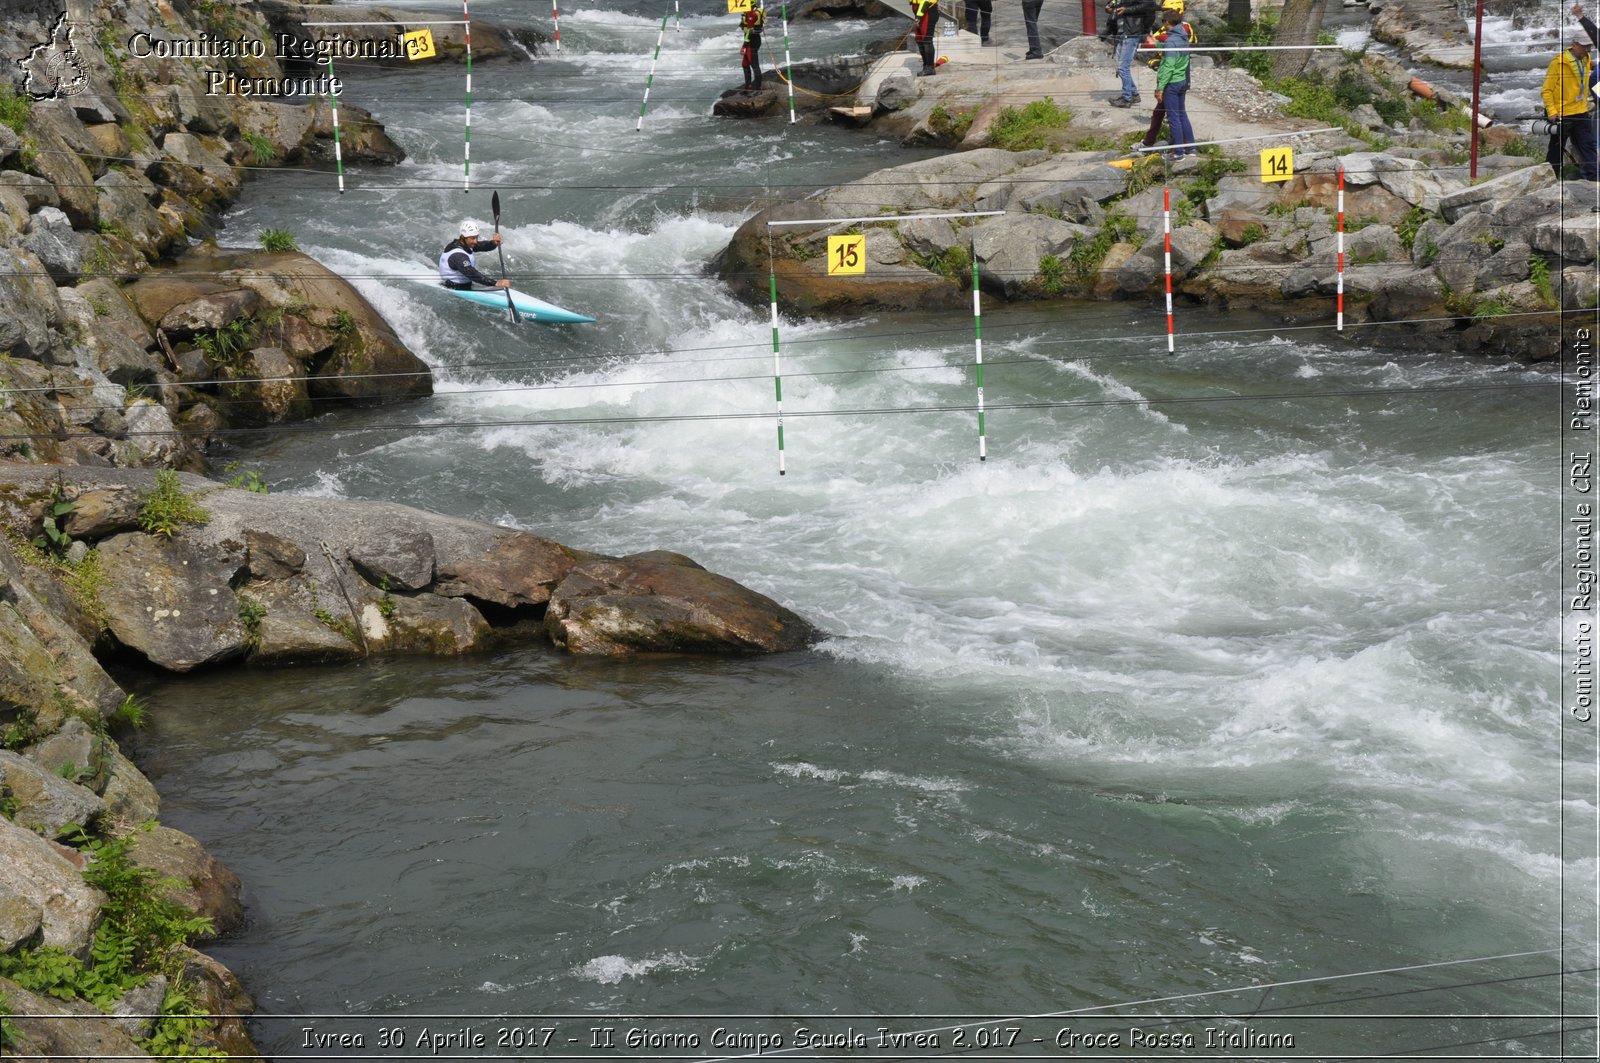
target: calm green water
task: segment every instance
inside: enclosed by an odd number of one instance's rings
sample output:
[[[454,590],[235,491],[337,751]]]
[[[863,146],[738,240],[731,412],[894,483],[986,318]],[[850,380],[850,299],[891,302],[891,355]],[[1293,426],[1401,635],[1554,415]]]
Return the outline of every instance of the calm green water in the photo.
[[[1130,1042],[1130,1026],[1201,1039],[1165,1049],[1192,1057],[1252,1051],[1203,1046],[1205,1026],[1295,1037],[1256,1058],[1340,1058],[1436,1048],[1495,1058],[1561,1053],[1562,983],[1552,954],[1486,960],[1594,937],[1563,896],[1593,896],[1595,863],[1561,826],[1592,833],[1593,802],[1564,784],[1556,647],[1558,421],[1551,373],[1447,355],[1395,356],[1315,329],[1277,337],[1180,309],[1178,355],[1165,356],[1163,321],[1145,306],[984,310],[990,460],[980,465],[972,413],[892,411],[972,405],[970,317],[887,314],[843,323],[783,321],[788,476],[778,476],[772,412],[771,349],[765,310],[740,305],[702,272],[769,184],[840,181],[901,157],[893,146],[835,129],[713,122],[708,103],[738,76],[729,17],[693,14],[668,39],[644,131],[633,132],[659,12],[583,8],[563,14],[561,59],[476,71],[473,196],[461,196],[456,81],[407,71],[355,82],[414,157],[396,170],[355,173],[342,199],[324,175],[284,174],[257,182],[229,223],[241,245],[263,226],[291,227],[316,257],[348,273],[438,371],[438,395],[411,408],[328,413],[315,433],[268,440],[238,454],[278,491],[383,498],[525,527],[590,550],[678,549],[799,609],[836,636],[815,652],[757,661],[583,661],[532,648],[493,657],[196,677],[151,686],[158,722],[136,749],[165,796],[165,820],[198,836],[247,881],[251,925],[217,950],[262,1003],[256,1035],[279,1058],[353,1054],[305,1047],[303,1028],[362,1032],[375,1055],[379,1028],[447,1029],[450,1016],[785,1015],[783,1049],[806,1048],[794,1029],[942,1029],[937,1051],[838,1046],[853,1055],[938,1056],[996,1037],[933,1015],[1012,1017],[1126,1005],[1108,1025],[1079,1017],[1029,1020],[1005,1054],[1095,1055],[1061,1030],[1122,1032],[1115,1055],[1159,1056]],[[579,330],[518,329],[417,282],[460,213],[486,217],[488,188],[501,189],[508,257],[531,291],[602,319]],[[645,1043],[636,1058],[724,1058],[742,1053],[709,1037],[715,1022],[653,1018],[614,1027],[702,1035],[698,1044]],[[799,55],[847,49],[870,29],[810,25]],[[588,1020],[549,1018],[561,1050],[593,1050]],[[771,1025],[750,1017],[721,1024],[753,1035]],[[1576,1032],[1565,1050],[1593,1052],[1592,1034]]]

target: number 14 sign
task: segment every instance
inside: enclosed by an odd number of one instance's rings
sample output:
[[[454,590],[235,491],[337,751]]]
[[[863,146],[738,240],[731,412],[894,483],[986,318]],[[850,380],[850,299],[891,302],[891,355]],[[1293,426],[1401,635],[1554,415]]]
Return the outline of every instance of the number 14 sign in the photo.
[[[1290,180],[1293,176],[1293,165],[1292,148],[1288,147],[1264,149],[1260,152],[1261,172],[1262,183],[1283,182]]]

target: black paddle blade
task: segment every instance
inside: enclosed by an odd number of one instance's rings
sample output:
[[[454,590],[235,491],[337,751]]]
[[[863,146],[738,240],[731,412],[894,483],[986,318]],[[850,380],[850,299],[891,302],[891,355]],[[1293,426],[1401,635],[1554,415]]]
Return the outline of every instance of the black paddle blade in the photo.
[[[500,212],[500,200],[497,190],[492,194],[491,205],[495,230],[498,231]]]

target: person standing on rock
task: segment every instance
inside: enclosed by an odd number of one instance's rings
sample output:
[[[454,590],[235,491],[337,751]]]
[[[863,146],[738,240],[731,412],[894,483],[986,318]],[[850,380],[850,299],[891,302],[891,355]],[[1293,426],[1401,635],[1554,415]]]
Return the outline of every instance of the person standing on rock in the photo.
[[[1106,6],[1114,21],[1115,29],[1114,38],[1116,71],[1121,84],[1121,95],[1110,100],[1112,106],[1126,108],[1142,100],[1131,72],[1135,52],[1142,40],[1152,32],[1157,14],[1157,0],[1112,0]]]
[[[753,6],[741,15],[740,23],[742,38],[740,55],[744,81],[744,90],[752,92],[758,91],[762,88],[761,49],[765,15],[762,6]]]
[[[914,39],[922,59],[923,65],[917,76],[930,76],[936,73],[934,31],[940,14],[937,0],[910,0],[910,5],[916,24],[914,32]]]
[[[1042,10],[1043,0],[1021,0],[1024,24],[1028,42],[1028,49],[1023,59],[1043,59],[1042,45],[1038,27],[1038,20]]]
[[[465,291],[473,290],[474,284],[497,288],[511,288],[511,282],[509,278],[496,279],[489,277],[477,269],[475,257],[479,242],[480,228],[477,222],[469,219],[461,223],[458,238],[449,243],[439,257],[438,267],[441,280],[445,287]],[[501,242],[501,235],[496,231],[492,236],[492,245],[497,247]]]
[[[1554,58],[1548,67],[1541,94],[1546,117],[1553,126],[1546,157],[1557,176],[1561,175],[1564,149],[1570,143],[1578,162],[1581,178],[1588,181],[1600,180],[1600,162],[1597,158],[1597,144],[1591,88],[1595,77],[1589,40],[1573,40],[1569,47]]]
[[[965,23],[968,32],[980,36],[981,46],[994,46],[995,42],[991,40],[992,15],[993,5],[992,0],[965,0]]]
[[[1157,70],[1156,107],[1164,107],[1172,143],[1177,148],[1168,157],[1174,160],[1180,159],[1193,152],[1184,146],[1195,143],[1194,132],[1186,111],[1186,99],[1190,84],[1190,37],[1183,22],[1182,13],[1170,7],[1160,10],[1166,36],[1162,43],[1162,57]]]

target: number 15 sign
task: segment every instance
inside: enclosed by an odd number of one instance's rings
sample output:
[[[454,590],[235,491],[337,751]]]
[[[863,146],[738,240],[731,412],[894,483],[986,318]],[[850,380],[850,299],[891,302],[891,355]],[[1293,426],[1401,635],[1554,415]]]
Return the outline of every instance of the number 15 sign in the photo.
[[[866,266],[864,248],[865,234],[852,234],[828,237],[827,264],[828,275],[841,274],[864,274]]]

